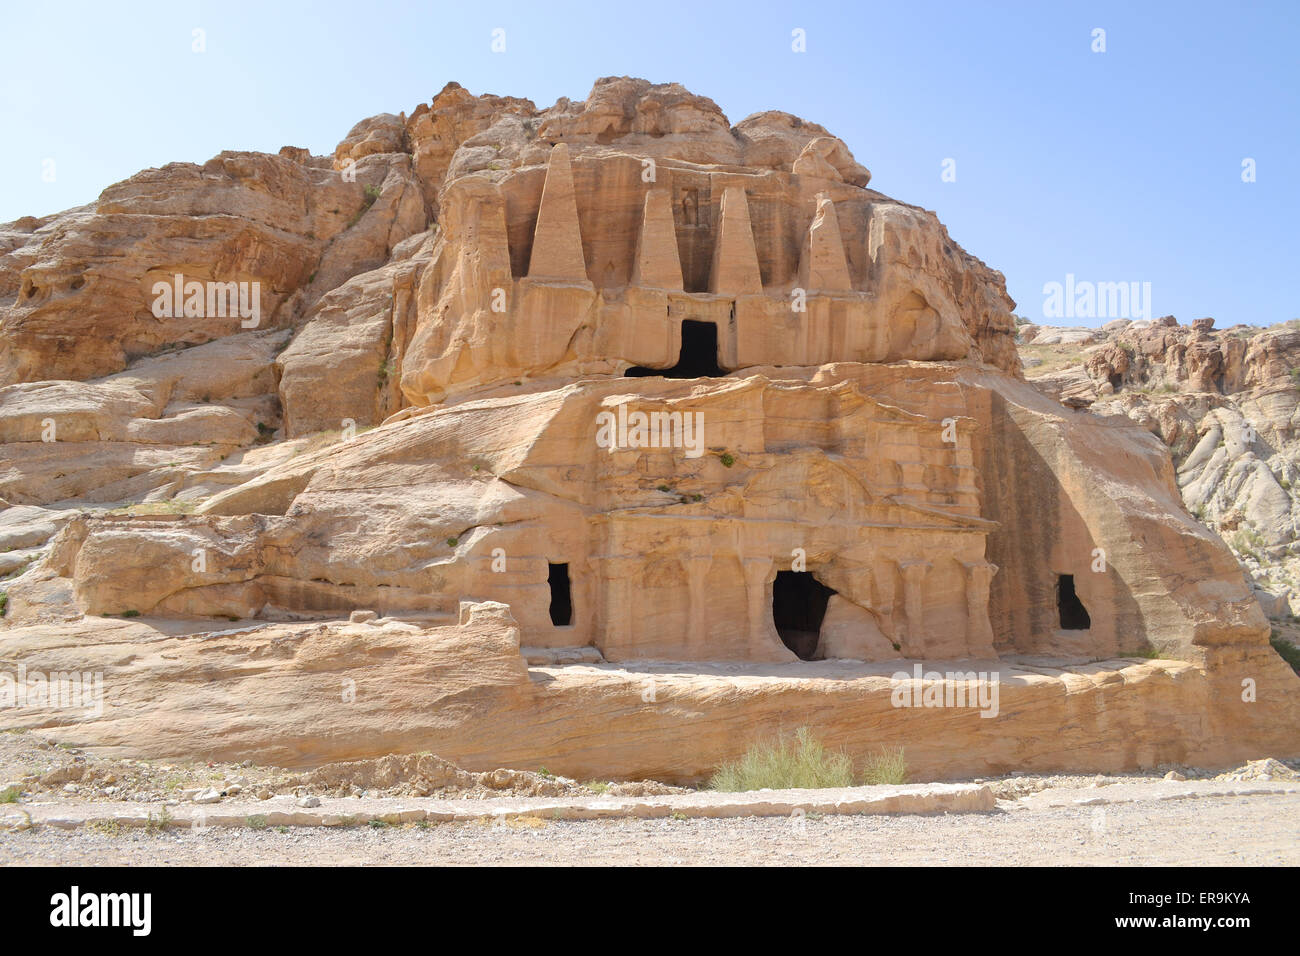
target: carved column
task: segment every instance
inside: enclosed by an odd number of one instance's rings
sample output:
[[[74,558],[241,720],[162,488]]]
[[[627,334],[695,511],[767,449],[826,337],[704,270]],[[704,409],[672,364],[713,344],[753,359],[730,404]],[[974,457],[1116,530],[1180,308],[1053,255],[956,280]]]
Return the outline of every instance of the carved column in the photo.
[[[611,650],[620,655],[625,655],[633,643],[634,637],[630,612],[633,606],[633,581],[640,571],[640,560],[635,558],[605,557],[600,563],[604,581],[604,627],[595,635],[600,639],[596,642],[603,654]]]
[[[924,500],[930,490],[925,482],[926,465],[922,462],[899,462],[898,466],[902,477],[902,490],[909,495],[914,495]]]
[[[768,634],[767,579],[774,576],[772,572],[774,562],[768,557],[754,557],[741,560],[746,590],[748,614],[748,627],[750,646],[757,650],[768,643]]]
[[[534,233],[528,276],[555,279],[587,280],[575,191],[567,143],[558,143],[551,151]]]
[[[602,610],[603,626],[596,631],[597,645],[603,654],[612,648],[620,655],[627,653],[634,640],[631,618],[632,600],[632,581],[641,571],[641,558],[628,556],[623,531],[617,521],[609,521],[606,525],[606,540],[607,554],[601,557],[599,563],[604,584],[603,591],[604,598]]]
[[[712,555],[691,554],[683,557],[682,562],[686,570],[689,590],[689,605],[688,640],[689,646],[706,659],[708,655],[708,622],[707,577],[712,560]]]
[[[903,577],[904,593],[904,605],[907,622],[906,638],[899,638],[904,656],[921,658],[925,639],[923,615],[924,601],[924,579],[931,566],[929,562],[917,559],[900,562],[899,567]]]
[[[873,598],[875,602],[874,609],[880,614],[882,632],[893,642],[900,642],[894,616],[895,595],[896,587],[894,564],[887,559],[880,559],[876,564],[873,573]]]
[[[991,579],[998,569],[996,565],[981,561],[963,564],[966,570],[967,633],[966,641],[968,654],[973,657],[995,657],[993,634],[988,614],[988,608]]]

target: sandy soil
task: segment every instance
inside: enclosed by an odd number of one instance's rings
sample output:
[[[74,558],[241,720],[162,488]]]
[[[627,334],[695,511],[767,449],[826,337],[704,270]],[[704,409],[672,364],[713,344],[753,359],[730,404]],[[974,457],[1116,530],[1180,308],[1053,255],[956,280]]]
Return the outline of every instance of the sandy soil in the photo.
[[[0,834],[0,865],[97,864],[122,865],[471,865],[583,864],[650,865],[754,864],[1037,865],[1300,865],[1300,793],[1128,803],[1111,806],[1030,808],[1005,800],[991,813],[932,816],[830,816],[800,820],[784,818],[582,821],[548,821],[532,817],[508,824],[442,824],[386,828],[172,831],[164,833],[37,830]]]

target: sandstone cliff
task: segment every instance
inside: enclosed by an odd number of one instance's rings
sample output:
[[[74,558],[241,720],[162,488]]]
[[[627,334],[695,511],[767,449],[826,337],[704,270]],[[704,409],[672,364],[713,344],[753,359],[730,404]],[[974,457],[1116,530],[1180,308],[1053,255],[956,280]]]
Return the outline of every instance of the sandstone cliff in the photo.
[[[1198,319],[1186,327],[1167,317],[1151,322],[1114,321],[1101,329],[1057,329],[1030,325],[1021,328],[1021,350],[1030,380],[1053,396],[1089,403],[1093,414],[1125,414],[1159,437],[1171,450],[1181,494],[1189,510],[1228,543],[1255,584],[1265,611],[1276,618],[1300,613],[1300,405],[1300,322],[1264,328],[1241,326],[1215,331],[1213,319]]]
[[[1115,769],[1187,757],[1226,763],[1264,748],[1285,756],[1300,746],[1300,682],[1269,647],[1267,621],[1226,546],[1185,510],[1166,446],[1132,421],[1065,408],[1024,382],[1003,277],[960,248],[933,214],[869,189],[870,174],[828,130],[785,113],[761,112],[732,125],[713,102],[674,85],[615,77],[548,109],[451,85],[408,115],[380,114],[355,125],[330,157],[234,153],[139,174],[77,210],[0,226],[0,541],[5,609],[0,666],[104,669],[110,698],[94,718],[43,707],[16,718],[138,753],[247,754],[298,764],[433,746],[468,767],[547,765],[565,772],[694,779],[794,713],[813,715],[834,742],[865,752],[885,737],[906,742],[927,774],[1066,765]],[[1011,703],[998,721],[896,709],[897,669],[919,661],[962,661],[961,671],[1003,673]],[[1271,360],[1215,359],[1198,346],[1178,359],[1204,383],[1247,381]]]

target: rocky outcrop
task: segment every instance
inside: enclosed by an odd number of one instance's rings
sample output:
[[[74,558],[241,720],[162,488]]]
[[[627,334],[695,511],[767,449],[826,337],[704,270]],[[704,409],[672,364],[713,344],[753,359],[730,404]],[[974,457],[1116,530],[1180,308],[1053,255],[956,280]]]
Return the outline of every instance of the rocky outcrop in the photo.
[[[453,83],[409,115],[380,114],[356,124],[329,160],[293,148],[143,172],[82,209],[0,228],[0,541],[11,540],[0,663],[55,668],[73,657],[111,674],[112,707],[76,725],[84,739],[143,753],[237,753],[297,764],[435,748],[468,768],[548,764],[576,774],[695,779],[800,712],[832,743],[899,741],[924,774],[958,773],[957,767],[1122,768],[1186,759],[1227,762],[1299,741],[1295,677],[1269,647],[1267,622],[1224,542],[1185,511],[1166,446],[1127,418],[1081,411],[1098,393],[1059,404],[1024,382],[1003,277],[959,248],[933,214],[869,189],[870,174],[828,130],[781,112],[758,113],[733,126],[713,102],[681,88],[623,77],[599,80],[586,100],[539,110],[528,100],[471,94]],[[1113,389],[1161,364],[1198,382],[1273,392],[1255,379],[1286,360],[1218,352],[1162,323],[1148,361],[1122,348],[1096,370]],[[897,669],[927,661],[961,661],[959,672],[1006,674],[1009,707],[997,718],[899,706]],[[654,673],[657,660],[675,674],[667,710],[628,675]],[[1158,664],[1092,664],[1138,654],[1167,658]],[[1209,449],[1178,460],[1217,469]],[[1244,709],[1243,680],[1259,688],[1258,703]],[[1188,430],[1176,413],[1159,438]],[[67,725],[41,710],[20,719]]]
[[[1300,328],[1293,323],[1269,328],[1242,326],[1216,332],[1212,319],[1197,319],[1188,327],[1167,316],[1152,323],[1117,321],[1097,331],[1022,327],[1022,352],[1030,379],[1055,397],[1081,399],[1097,414],[1124,414],[1149,430],[1170,447],[1182,496],[1188,509],[1229,544],[1255,584],[1268,614],[1281,617],[1300,612],[1300,473]],[[1050,346],[1073,342],[1085,347],[1056,358]],[[1045,356],[1056,366],[1038,366]]]
[[[395,242],[425,227],[423,204],[409,174],[409,156],[375,157],[357,165],[354,181],[347,181],[326,162],[288,149],[279,156],[225,152],[202,166],[180,163],[141,173],[106,190],[95,204],[35,222],[0,226],[0,331],[6,347],[0,357],[0,384],[65,379],[82,380],[120,371],[133,361],[171,347],[201,344],[251,328],[252,318],[225,307],[220,314],[207,314],[208,295],[192,309],[179,302],[156,310],[158,282],[243,283],[259,329],[291,326],[319,295],[361,269],[382,265]]]
[[[90,618],[73,625],[12,628],[0,643],[0,669],[24,660],[33,672],[96,670],[104,675],[104,712],[50,708],[9,711],[8,726],[41,728],[42,734],[104,755],[242,761],[291,767],[431,751],[470,771],[543,768],[571,777],[701,783],[721,763],[741,757],[750,745],[789,731],[792,723],[814,727],[820,740],[860,761],[887,744],[903,748],[912,779],[940,780],[1023,771],[1107,772],[1170,763],[1233,767],[1243,739],[1265,752],[1293,749],[1296,720],[1295,676],[1267,647],[1240,663],[1259,690],[1259,704],[1241,701],[1241,684],[1186,662],[1117,660],[1062,666],[1036,659],[998,663],[998,716],[984,718],[976,708],[896,707],[893,701],[924,686],[908,665],[836,663],[754,666],[742,671],[715,665],[525,667],[519,653],[518,630],[498,607],[480,606],[461,625],[433,626],[390,620],[369,624],[229,624],[204,632],[165,631],[137,622]]]

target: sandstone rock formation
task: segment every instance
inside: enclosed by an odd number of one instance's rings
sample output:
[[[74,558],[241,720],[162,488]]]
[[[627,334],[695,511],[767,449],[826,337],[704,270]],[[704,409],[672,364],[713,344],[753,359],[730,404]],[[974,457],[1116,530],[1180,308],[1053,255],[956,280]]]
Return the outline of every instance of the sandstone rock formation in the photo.
[[[1213,318],[1198,319],[1186,327],[1169,316],[1152,323],[1115,321],[1099,330],[1022,327],[1021,346],[1031,380],[1055,397],[1087,400],[1095,414],[1126,414],[1169,445],[1186,508],[1228,543],[1256,585],[1262,604],[1271,617],[1300,614],[1300,469],[1300,330],[1294,322],[1265,329],[1243,326],[1215,332]],[[1090,343],[1073,349],[1050,347],[1067,342]]]
[[[470,769],[546,766],[573,774],[694,780],[797,712],[853,750],[897,739],[929,774],[1023,766],[1116,769],[1187,757],[1229,763],[1264,749],[1286,756],[1300,746],[1300,682],[1269,647],[1266,619],[1222,540],[1184,511],[1168,451],[1129,419],[1067,409],[1024,382],[1003,277],[957,247],[934,215],[867,189],[871,174],[825,128],[773,111],[731,125],[716,105],[673,84],[601,79],[586,100],[539,110],[526,100],[472,95],[453,83],[409,116],[385,114],[358,123],[328,160],[292,148],[139,174],[80,210],[0,227],[0,542],[12,547],[0,667],[103,669],[109,705],[93,719],[41,707],[18,720],[76,727],[77,739],[148,753],[246,754],[294,765],[432,748]],[[918,661],[963,661],[957,672],[1001,673],[1011,700],[999,716],[900,709],[894,696]],[[259,289],[259,324],[190,305],[189,283]],[[174,278],[187,310],[159,317],[150,297]],[[1118,659],[1136,654],[1176,659],[1146,666]]]
[[[723,761],[738,758],[750,744],[804,724],[816,725],[824,742],[861,760],[885,742],[904,748],[915,779],[945,779],[1068,767],[1080,772],[1107,772],[1168,762],[1231,768],[1244,738],[1261,751],[1294,746],[1294,713],[1262,701],[1294,699],[1294,674],[1275,656],[1250,663],[1261,703],[1245,704],[1225,662],[1208,669],[1180,661],[1116,661],[1060,667],[1041,658],[1001,662],[999,716],[985,719],[977,710],[892,706],[898,689],[924,683],[892,677],[903,665],[842,661],[737,667],[718,664],[524,666],[518,643],[520,630],[500,606],[479,605],[460,625],[431,626],[408,621],[216,624],[211,631],[188,631],[172,625],[88,618],[75,624],[23,626],[4,634],[5,656],[40,662],[49,671],[81,669],[105,673],[107,703],[101,716],[33,709],[7,711],[6,726],[36,727],[75,746],[96,746],[104,755],[242,761],[289,767],[316,767],[333,761],[432,751],[471,771],[542,768],[581,780],[613,778],[699,783]]]

